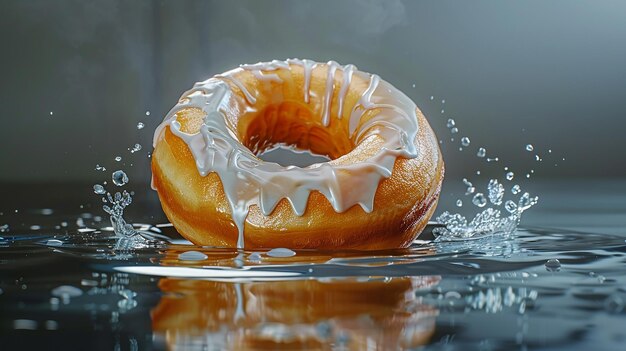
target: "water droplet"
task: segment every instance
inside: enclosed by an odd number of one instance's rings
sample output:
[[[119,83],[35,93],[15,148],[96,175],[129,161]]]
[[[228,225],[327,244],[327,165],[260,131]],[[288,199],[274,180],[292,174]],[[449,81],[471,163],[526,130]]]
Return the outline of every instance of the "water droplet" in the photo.
[[[51,111],[49,113],[51,117],[53,115],[53,111]]]
[[[470,182],[469,181],[467,178],[463,178],[462,180],[464,184],[468,187],[470,187],[474,185]]]
[[[453,134],[459,133],[458,132],[458,128],[454,127],[449,131]]]
[[[187,251],[178,255],[178,259],[180,260],[187,261],[200,261],[205,260],[209,257],[207,255],[201,252],[197,251]]]
[[[470,145],[470,139],[467,137],[463,137],[462,136],[461,141],[462,146],[466,147]]]
[[[527,177],[529,179],[531,176],[528,172],[526,175],[526,179]]]
[[[443,104],[445,104],[446,100],[444,99],[442,99],[441,102]]]
[[[115,159],[115,161],[120,162],[122,159],[122,157],[118,156],[116,156]]]
[[[291,257],[296,255],[297,254],[293,251],[287,248],[275,248],[265,253],[268,255],[266,256],[275,257]]]
[[[447,120],[447,122],[446,126],[449,128],[451,128],[455,126],[455,120],[450,118],[450,119]]]
[[[534,148],[532,144],[527,144],[525,148],[526,150],[530,152],[534,150]]]
[[[476,187],[471,186],[469,187],[467,187],[465,195],[469,195],[474,193],[476,189],[474,188]]]
[[[535,160],[539,162],[542,161],[542,160],[539,155],[535,155]]]
[[[151,115],[150,114],[150,111],[146,111],[145,114],[147,116]]]
[[[462,200],[458,199],[456,202],[456,206],[458,207],[462,207],[463,203]]]
[[[95,184],[93,187],[94,193],[99,194],[105,194],[106,192],[105,188],[101,185],[99,184]]]
[[[496,205],[500,205],[502,203],[502,199],[505,191],[503,185],[499,183],[496,179],[491,179],[488,184],[488,194],[489,200],[492,204]]]
[[[137,125],[137,129],[139,129],[139,130],[144,128],[145,127],[144,123],[140,122],[138,122]]]
[[[123,171],[119,170],[112,173],[112,180],[114,184],[118,186],[122,186],[129,182],[129,178]]]
[[[434,100],[434,96],[430,96],[430,100]]]
[[[142,146],[140,144],[136,143],[130,151],[132,153],[134,153],[141,150],[142,148]]]
[[[505,204],[505,209],[510,213],[512,213],[516,212],[517,208],[517,205],[511,200],[507,200]]]
[[[480,169],[479,171],[478,169],[476,172],[476,175],[480,175],[481,173]]]
[[[483,207],[486,205],[487,201],[483,193],[476,193],[473,198],[472,201],[473,204],[479,207]]]
[[[445,113],[445,110],[443,109],[441,109],[440,113],[443,114]]]
[[[478,149],[477,153],[477,157],[482,158],[484,158],[486,155],[486,149],[481,147],[481,148]]]
[[[510,181],[514,179],[514,174],[513,172],[509,172],[507,173],[506,174],[506,179]]]
[[[106,168],[97,164],[95,168],[95,170],[100,171],[106,171]]]
[[[545,264],[545,266],[546,270],[552,272],[556,272],[560,271],[561,267],[561,264],[559,260],[557,259],[549,259]]]

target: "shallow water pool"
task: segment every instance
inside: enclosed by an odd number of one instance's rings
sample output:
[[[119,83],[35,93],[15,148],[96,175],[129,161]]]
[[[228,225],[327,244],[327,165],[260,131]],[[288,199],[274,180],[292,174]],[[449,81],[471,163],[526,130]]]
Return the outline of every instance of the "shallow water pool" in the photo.
[[[127,251],[120,246],[103,213],[85,204],[80,209],[80,195],[59,187],[50,187],[48,192],[21,190],[30,195],[11,203],[19,212],[3,210],[0,225],[9,224],[0,235],[0,338],[3,349],[205,350],[244,349],[399,350],[575,350],[621,350],[626,340],[626,234],[622,231],[626,202],[613,189],[620,184],[603,183],[572,200],[568,186],[542,185],[543,208],[538,205],[515,234],[460,242],[432,242],[433,223],[410,249],[374,252],[344,251],[340,252],[298,251],[253,252],[194,246],[180,238],[173,227],[162,220],[149,200],[133,205],[138,213],[130,216],[153,224],[135,224],[136,228],[171,238],[170,243],[156,243],[139,250]],[[63,206],[54,201],[57,192],[65,195]],[[3,195],[17,191],[13,188],[3,188]],[[53,208],[41,208],[44,203],[53,203]]]

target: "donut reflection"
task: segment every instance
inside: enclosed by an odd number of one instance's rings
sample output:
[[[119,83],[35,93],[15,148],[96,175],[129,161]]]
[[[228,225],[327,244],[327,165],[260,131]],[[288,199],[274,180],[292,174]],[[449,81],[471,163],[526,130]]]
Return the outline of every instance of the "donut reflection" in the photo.
[[[409,349],[425,344],[434,332],[437,309],[423,304],[415,294],[415,290],[431,287],[439,283],[440,277],[408,277],[390,278],[367,277],[249,282],[232,282],[167,278],[160,280],[159,287],[164,294],[159,303],[152,311],[153,329],[158,338],[163,340],[169,350],[251,350],[296,349],[331,350],[339,349],[360,350],[374,350]]]

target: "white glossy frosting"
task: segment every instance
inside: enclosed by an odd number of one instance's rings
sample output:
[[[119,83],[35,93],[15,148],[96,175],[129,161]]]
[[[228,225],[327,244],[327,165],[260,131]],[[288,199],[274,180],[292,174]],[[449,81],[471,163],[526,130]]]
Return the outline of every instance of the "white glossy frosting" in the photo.
[[[367,213],[372,212],[375,194],[381,179],[390,177],[397,157],[412,158],[418,156],[414,142],[418,129],[416,106],[408,97],[378,76],[360,71],[353,65],[342,66],[333,61],[323,64],[307,60],[290,59],[285,61],[275,61],[247,65],[195,84],[193,88],[183,94],[178,104],[171,109],[155,132],[154,147],[163,136],[164,128],[169,127],[172,133],[184,140],[194,156],[199,173],[204,177],[214,171],[220,178],[232,212],[232,218],[239,231],[237,247],[244,248],[244,224],[250,205],[257,205],[265,216],[270,214],[281,199],[286,198],[296,214],[300,216],[304,214],[311,191],[318,191],[326,197],[336,212],[341,213],[358,204]],[[285,166],[259,159],[237,139],[235,127],[228,125],[223,111],[233,98],[244,109],[255,109],[258,94],[235,77],[239,72],[249,71],[259,80],[268,83],[282,83],[277,70],[290,70],[294,64],[304,68],[303,102],[310,103],[311,71],[317,67],[328,66],[321,117],[322,125],[328,126],[332,118],[340,118],[344,110],[344,100],[353,76],[358,76],[370,84],[350,112],[349,132],[356,145],[375,134],[384,139],[384,146],[373,156],[361,162],[351,164],[319,163],[307,167]],[[195,134],[182,133],[176,114],[186,108],[199,108],[207,114],[199,132]],[[337,116],[331,116],[333,92],[340,82],[337,98],[338,110]],[[379,112],[364,124],[359,123],[364,112],[375,108]],[[245,101],[234,94],[230,83],[239,89],[245,97]],[[344,73],[342,81],[334,79],[337,71]]]

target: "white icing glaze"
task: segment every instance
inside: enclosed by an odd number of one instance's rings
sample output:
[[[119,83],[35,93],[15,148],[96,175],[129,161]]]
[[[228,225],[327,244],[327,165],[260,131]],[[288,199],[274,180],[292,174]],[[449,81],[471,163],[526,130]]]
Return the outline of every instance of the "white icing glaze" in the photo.
[[[171,109],[160,126],[155,130],[154,141],[155,148],[166,127],[187,144],[193,155],[199,173],[204,177],[213,171],[220,177],[226,197],[232,212],[232,217],[239,233],[237,244],[238,248],[244,248],[244,224],[250,205],[257,205],[264,215],[270,215],[281,199],[286,198],[298,217],[304,214],[311,191],[318,191],[326,197],[336,212],[341,213],[358,204],[365,212],[372,213],[375,194],[381,179],[390,177],[397,157],[414,158],[418,154],[413,142],[418,132],[416,106],[408,97],[378,76],[359,71],[352,65],[342,66],[331,60],[328,64],[326,90],[323,99],[322,122],[326,127],[330,122],[332,99],[335,83],[335,74],[338,69],[343,73],[343,81],[338,94],[338,119],[343,111],[344,100],[353,75],[369,81],[369,85],[350,113],[349,132],[356,145],[373,135],[381,136],[385,143],[378,153],[363,162],[351,164],[319,163],[306,167],[286,166],[261,160],[237,140],[234,127],[228,125],[223,111],[232,100],[241,104],[248,103],[242,109],[253,109],[257,101],[248,88],[234,76],[244,70],[251,71],[258,79],[276,82],[283,82],[276,73],[267,74],[263,71],[290,70],[292,65],[301,65],[304,69],[303,99],[308,102],[311,70],[322,65],[308,60],[291,59],[286,61],[276,61],[247,65],[195,84],[193,88],[183,94],[178,104]],[[200,108],[206,116],[198,134],[182,133],[176,114],[186,108]],[[362,115],[370,109],[378,109],[378,113],[364,124],[359,126]],[[242,92],[247,102],[237,98],[226,82],[230,82]]]

